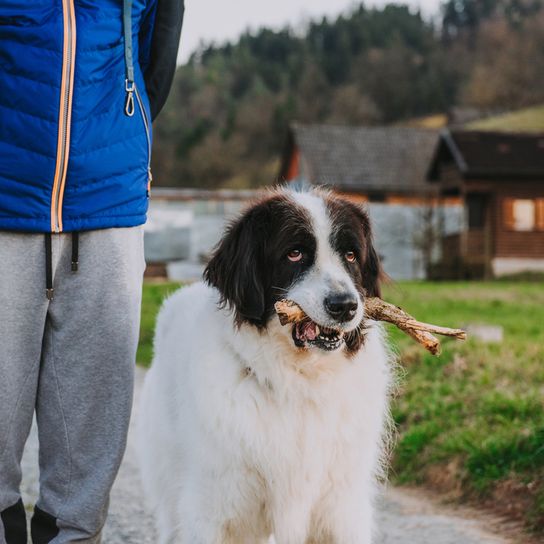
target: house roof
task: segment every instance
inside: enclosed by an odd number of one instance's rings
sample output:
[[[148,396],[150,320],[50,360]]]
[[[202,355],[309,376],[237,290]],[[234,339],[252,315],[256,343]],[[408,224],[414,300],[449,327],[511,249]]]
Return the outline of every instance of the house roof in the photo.
[[[368,193],[377,192],[394,192],[410,194],[428,193],[432,188],[426,181],[426,174],[439,137],[439,131],[419,128],[399,127],[362,127],[294,124],[291,128],[289,140],[280,176],[285,178],[289,159],[295,147],[300,150],[300,162],[304,177],[311,183],[332,186],[342,190]]]
[[[464,178],[480,178],[493,179],[516,178],[544,178],[544,133],[536,134],[529,134],[460,130],[450,131],[446,130],[441,133],[440,141],[437,146],[434,157],[431,163],[428,176],[431,181],[435,181],[439,178],[441,165],[447,163],[454,163]]]

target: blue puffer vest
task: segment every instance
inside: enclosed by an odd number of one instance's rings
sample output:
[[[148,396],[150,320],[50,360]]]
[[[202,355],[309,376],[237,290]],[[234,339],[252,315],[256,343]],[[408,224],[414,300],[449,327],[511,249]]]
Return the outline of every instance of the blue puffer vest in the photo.
[[[132,116],[125,114],[127,100],[125,50],[123,32],[123,0],[0,0],[0,229],[36,232],[57,232],[133,226],[146,222],[150,177],[151,126],[149,106],[143,75],[148,59],[156,0],[133,0],[131,13],[134,69],[134,112]]]

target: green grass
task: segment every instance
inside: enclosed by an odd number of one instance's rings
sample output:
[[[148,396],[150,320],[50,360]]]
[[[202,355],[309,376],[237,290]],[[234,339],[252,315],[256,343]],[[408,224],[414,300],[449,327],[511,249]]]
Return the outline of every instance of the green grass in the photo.
[[[467,124],[465,128],[473,130],[496,131],[529,132],[544,132],[544,106],[538,106],[520,110],[486,119],[480,120]]]
[[[470,323],[496,324],[504,327],[504,341],[499,344],[483,344],[473,339],[463,342],[447,339],[443,341],[443,354],[434,358],[396,328],[390,327],[390,339],[400,355],[403,371],[398,395],[393,404],[393,415],[398,427],[398,436],[390,478],[398,483],[431,485],[447,492],[454,490],[462,498],[492,499],[501,504],[501,489],[515,490],[518,497],[508,497],[509,501],[520,505],[518,513],[530,527],[544,531],[544,287],[540,282],[497,281],[484,283],[449,283],[403,282],[387,287],[383,298],[401,306],[421,320],[454,327]],[[144,288],[141,338],[138,354],[138,362],[146,367],[151,361],[153,328],[156,314],[163,298],[177,288],[177,284],[146,284]]]
[[[387,288],[385,298],[403,307],[421,320],[451,326],[458,326],[469,323],[483,323],[501,325],[504,329],[504,341],[500,344],[484,344],[470,338],[466,343],[450,340],[443,342],[443,353],[438,359],[423,351],[397,330],[391,330],[391,337],[399,350],[404,369],[399,395],[394,404],[393,413],[399,432],[393,460],[392,478],[400,483],[428,484],[446,491],[456,490],[459,496],[495,500],[499,504],[508,498],[501,495],[501,489],[515,489],[520,496],[507,499],[519,504],[519,514],[529,526],[542,531],[544,526],[544,287],[539,283],[498,281],[486,283],[403,283]]]
[[[146,282],[144,286],[142,300],[142,309],[140,329],[140,337],[137,355],[137,363],[147,368],[151,363],[153,351],[153,339],[156,316],[164,299],[175,291],[180,285],[176,283],[156,283]]]

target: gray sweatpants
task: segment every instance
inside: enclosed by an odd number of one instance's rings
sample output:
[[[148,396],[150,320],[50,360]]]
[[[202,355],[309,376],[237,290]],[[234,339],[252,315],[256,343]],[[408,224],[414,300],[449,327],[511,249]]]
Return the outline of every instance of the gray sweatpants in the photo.
[[[133,393],[133,373],[139,328],[142,280],[144,268],[142,227],[84,232],[79,235],[79,271],[71,272],[72,238],[70,234],[52,235],[52,261],[54,297],[50,302],[45,296],[45,235],[0,232],[0,544],[18,544],[26,542],[23,507],[19,490],[21,479],[20,462],[35,411],[37,419],[40,448],[40,494],[32,521],[33,544],[80,542],[98,544],[107,512],[110,491],[124,453]]]

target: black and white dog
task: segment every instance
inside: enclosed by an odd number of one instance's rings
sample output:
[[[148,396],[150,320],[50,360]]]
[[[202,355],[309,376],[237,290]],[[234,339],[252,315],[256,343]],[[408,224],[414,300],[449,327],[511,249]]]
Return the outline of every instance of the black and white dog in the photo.
[[[272,542],[279,544],[370,544],[373,532],[373,500],[386,436],[390,357],[379,325],[365,319],[365,296],[379,295],[380,264],[372,244],[370,222],[365,212],[355,204],[324,191],[294,192],[280,189],[268,194],[229,227],[205,271],[205,281],[182,289],[166,301],[157,321],[154,363],[147,376],[140,411],[139,447],[144,487],[156,517],[161,544],[250,544]],[[312,320],[282,328],[274,311],[274,303],[283,297],[295,301]]]

